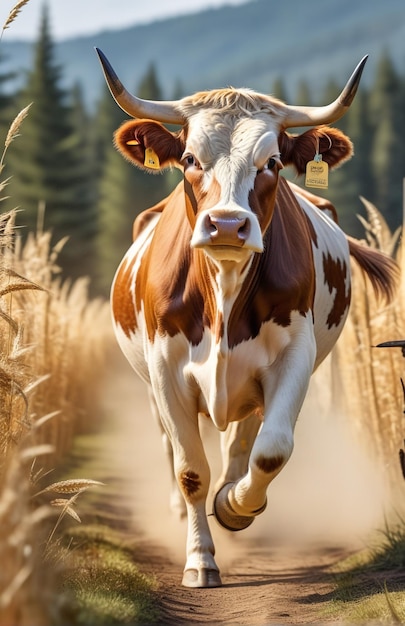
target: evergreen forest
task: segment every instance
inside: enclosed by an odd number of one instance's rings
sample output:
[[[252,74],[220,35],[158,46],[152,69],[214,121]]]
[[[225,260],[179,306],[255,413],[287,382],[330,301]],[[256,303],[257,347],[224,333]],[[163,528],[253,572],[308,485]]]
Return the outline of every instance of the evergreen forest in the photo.
[[[21,110],[31,104],[19,132],[20,136],[9,146],[5,161],[5,174],[8,178],[7,197],[3,202],[3,210],[19,207],[20,237],[25,238],[31,230],[41,227],[52,230],[55,244],[64,241],[63,249],[58,258],[63,276],[75,278],[84,274],[90,275],[93,294],[107,295],[117,265],[131,241],[132,223],[137,213],[157,202],[170,192],[179,179],[179,173],[175,171],[156,175],[147,175],[126,162],[115,150],[112,143],[113,132],[126,118],[104,86],[93,111],[87,107],[80,83],[69,89],[63,88],[63,71],[56,61],[48,14],[44,9],[31,67],[17,93],[10,95],[6,86],[14,77],[0,68],[0,132],[5,139],[11,122]],[[360,195],[377,206],[393,231],[402,223],[402,194],[405,169],[405,77],[396,70],[388,52],[384,52],[378,61],[374,75],[367,87],[361,86],[348,114],[336,124],[349,135],[354,144],[355,154],[352,160],[330,174],[328,191],[324,193],[336,206],[341,225],[348,234],[363,237],[363,231],[357,215],[363,211]],[[137,96],[149,99],[173,99],[187,94],[187,85],[174,84],[171,93],[163,93],[159,78],[159,67],[150,64],[136,89]],[[333,100],[343,87],[331,81],[316,94],[302,81],[293,100],[295,104],[323,105]],[[288,77],[279,77],[267,91],[284,100]],[[286,176],[295,180],[293,172],[286,172]]]

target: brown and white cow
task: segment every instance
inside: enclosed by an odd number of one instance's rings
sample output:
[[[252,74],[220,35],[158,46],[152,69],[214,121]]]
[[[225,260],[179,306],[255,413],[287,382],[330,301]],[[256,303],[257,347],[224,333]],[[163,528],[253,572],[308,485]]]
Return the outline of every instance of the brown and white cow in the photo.
[[[340,131],[324,126],[342,116],[355,95],[365,60],[359,64],[339,98],[325,108],[291,107],[269,96],[244,89],[227,89],[204,92],[173,102],[142,101],[127,92],[102,53],[98,51],[108,85],[119,106],[137,120],[126,121],[115,135],[116,147],[134,164],[151,172],[174,166],[184,169],[184,179],[168,198],[141,215],[135,223],[136,238],[117,271],[112,291],[112,314],[118,342],[131,365],[149,387],[173,457],[173,471],[186,508],[188,520],[187,557],[182,583],[189,587],[213,587],[221,584],[206,512],[210,473],[199,431],[198,414],[207,415],[224,435],[222,484],[215,497],[214,512],[219,523],[231,530],[245,529],[265,508],[267,487],[292,454],[294,426],[306,394],[312,372],[332,349],[342,330],[349,309],[351,287],[349,255],[351,251],[369,275],[377,291],[389,298],[393,291],[395,270],[391,260],[348,239],[334,221],[310,201],[308,194],[292,188],[278,172],[289,163],[300,173],[318,150],[331,168],[352,155],[352,144]],[[286,127],[317,126],[296,137],[286,133]],[[182,125],[178,133],[169,131],[162,123]]]

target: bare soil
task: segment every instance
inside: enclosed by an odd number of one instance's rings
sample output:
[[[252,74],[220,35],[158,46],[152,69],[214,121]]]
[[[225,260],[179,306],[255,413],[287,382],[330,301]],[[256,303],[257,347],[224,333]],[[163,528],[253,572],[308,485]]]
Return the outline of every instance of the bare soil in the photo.
[[[188,589],[180,586],[185,557],[186,522],[175,519],[169,509],[169,467],[162,448],[159,430],[150,413],[146,389],[118,353],[111,368],[114,373],[105,388],[104,403],[111,427],[105,453],[105,468],[120,481],[118,500],[128,511],[137,541],[137,560],[141,560],[144,570],[156,574],[164,624],[220,624],[245,625],[325,623],[328,619],[322,612],[334,587],[333,565],[351,552],[367,545],[371,532],[383,525],[384,505],[381,482],[359,446],[348,433],[346,417],[330,411],[330,397],[324,392],[328,375],[327,366],[314,384],[297,426],[295,451],[288,465],[268,489],[268,508],[250,528],[240,533],[230,533],[219,527],[214,518],[210,518],[223,585],[216,589]],[[216,431],[204,425],[203,432],[214,484],[220,461]]]
[[[323,548],[301,551],[289,551],[287,546],[273,548],[246,545],[238,558],[222,571],[223,586],[220,588],[191,590],[180,586],[179,564],[157,548],[150,545],[144,551],[146,567],[156,573],[161,586],[160,591],[162,615],[162,624],[216,624],[249,625],[325,623],[326,619],[322,612],[326,602],[331,599],[331,595],[334,585],[334,577],[329,568],[347,553],[341,548]]]

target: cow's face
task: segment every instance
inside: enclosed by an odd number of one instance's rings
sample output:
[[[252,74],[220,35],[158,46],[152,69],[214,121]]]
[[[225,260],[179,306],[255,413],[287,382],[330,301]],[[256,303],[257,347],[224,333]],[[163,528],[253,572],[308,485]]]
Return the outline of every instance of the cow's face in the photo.
[[[279,171],[282,167],[277,137],[274,126],[264,113],[250,116],[230,114],[203,109],[191,118],[182,159],[184,171],[186,202],[193,231],[191,247],[202,248],[215,260],[243,260],[253,252],[263,252],[263,235],[269,225],[274,205]]]
[[[115,140],[119,150],[138,166],[153,172],[174,164],[184,170],[184,186],[186,213],[192,229],[191,247],[204,249],[213,260],[243,262],[254,252],[262,252],[264,235],[271,221],[275,203],[279,173],[284,165],[293,164],[300,174],[304,171],[307,162],[313,159],[318,149],[331,167],[349,157],[352,150],[351,142],[339,131],[329,128],[312,129],[297,137],[280,131],[281,122],[275,109],[266,111],[260,97],[253,107],[251,91],[247,102],[243,91],[239,101],[233,103],[232,110],[213,108],[205,105],[200,108],[194,103],[186,125],[180,133],[171,133],[158,122],[143,120],[126,122],[116,133]],[[148,165],[147,154],[153,154],[153,169]]]

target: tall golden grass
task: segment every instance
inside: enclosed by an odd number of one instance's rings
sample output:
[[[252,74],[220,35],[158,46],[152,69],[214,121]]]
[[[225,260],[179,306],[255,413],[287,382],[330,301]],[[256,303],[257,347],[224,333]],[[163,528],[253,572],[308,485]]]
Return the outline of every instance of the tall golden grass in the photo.
[[[54,572],[51,561],[45,564],[46,551],[63,515],[70,515],[80,521],[74,506],[77,495],[97,482],[89,480],[60,481],[49,484],[39,494],[61,495],[45,504],[38,498],[39,479],[59,463],[72,444],[75,433],[88,430],[97,417],[97,390],[103,377],[104,357],[111,334],[107,304],[100,300],[90,301],[88,295],[88,279],[83,278],[73,283],[62,282],[57,262],[59,253],[65,242],[52,246],[51,234],[42,229],[43,211],[39,213],[37,233],[30,233],[24,246],[15,227],[15,210],[0,216],[0,623],[5,625],[46,624],[53,622],[51,613],[57,606],[56,598],[49,595]],[[18,138],[22,124],[31,109],[29,104],[16,116],[7,133],[0,161],[0,176],[3,172],[7,151],[12,142]],[[12,8],[2,28],[0,39],[16,18],[28,0],[19,0]],[[8,180],[0,181],[0,200],[4,195]],[[52,508],[59,512],[59,518],[50,522]]]
[[[362,198],[367,214],[367,219],[362,219],[368,244],[396,258],[400,268],[400,279],[395,299],[387,306],[377,301],[370,284],[357,265],[353,262],[353,297],[348,320],[333,355],[334,384],[339,390],[338,396],[343,403],[343,408],[358,440],[365,447],[376,466],[387,479],[387,487],[396,487],[404,482],[399,457],[399,450],[404,447],[405,428],[404,401],[401,379],[405,377],[405,361],[400,348],[376,348],[378,344],[388,341],[405,339],[405,242],[400,229],[392,233],[383,217],[376,207],[366,199]]]
[[[11,9],[8,15],[6,20],[3,25],[0,36],[0,40],[3,35],[6,29],[10,28],[11,24],[13,23],[25,5],[28,4],[29,0],[19,0]]]
[[[61,492],[69,497],[52,499],[47,505],[33,495],[39,491],[38,481],[49,470],[57,466],[72,444],[74,434],[88,430],[94,425],[98,415],[97,399],[105,365],[105,356],[111,336],[108,307],[104,301],[88,299],[88,278],[71,283],[61,280],[57,259],[64,242],[52,246],[51,233],[43,231],[40,217],[37,233],[30,233],[24,246],[15,226],[15,210],[0,217],[0,623],[17,625],[51,623],[50,611],[56,600],[46,595],[51,588],[52,566],[45,562],[46,534],[55,522],[48,521],[53,506],[61,514],[69,514],[78,519],[73,507],[75,495],[95,483],[89,479],[51,484],[49,492]],[[24,115],[18,115],[7,136],[13,140]]]

